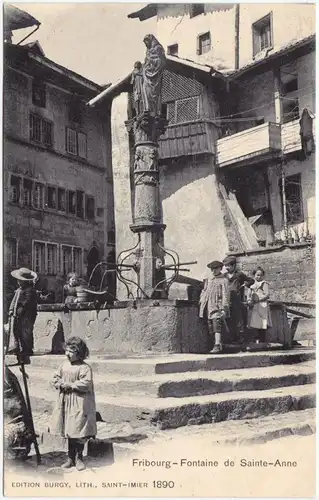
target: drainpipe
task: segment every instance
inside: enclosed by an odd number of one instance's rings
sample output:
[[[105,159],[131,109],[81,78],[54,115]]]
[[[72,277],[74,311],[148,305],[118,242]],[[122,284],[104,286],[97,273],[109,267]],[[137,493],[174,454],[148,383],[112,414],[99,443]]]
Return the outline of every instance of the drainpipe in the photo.
[[[235,69],[239,69],[239,44],[240,18],[240,4],[236,4],[235,9]]]
[[[282,154],[281,161],[281,186],[282,194],[281,192],[282,197],[283,209],[283,219],[284,231],[285,239],[287,240],[289,235],[288,232],[287,212],[286,199],[286,181],[284,167],[284,159]]]

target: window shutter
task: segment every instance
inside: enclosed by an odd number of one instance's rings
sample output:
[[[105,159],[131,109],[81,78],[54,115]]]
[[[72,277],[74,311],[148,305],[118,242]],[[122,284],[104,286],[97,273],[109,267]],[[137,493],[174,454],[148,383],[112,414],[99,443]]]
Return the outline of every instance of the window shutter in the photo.
[[[78,133],[78,156],[85,159],[87,158],[87,138],[86,134],[82,133]]]

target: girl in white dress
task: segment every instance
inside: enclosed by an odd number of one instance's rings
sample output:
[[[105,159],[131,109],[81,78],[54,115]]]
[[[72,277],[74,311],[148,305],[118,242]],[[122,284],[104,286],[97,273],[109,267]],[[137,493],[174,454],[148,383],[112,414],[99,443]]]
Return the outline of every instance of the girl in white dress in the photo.
[[[253,285],[250,287],[247,301],[249,306],[248,317],[248,328],[251,328],[257,331],[257,341],[264,343],[266,339],[266,329],[272,326],[269,303],[269,286],[268,282],[264,280],[265,271],[259,266],[253,273],[255,281]]]

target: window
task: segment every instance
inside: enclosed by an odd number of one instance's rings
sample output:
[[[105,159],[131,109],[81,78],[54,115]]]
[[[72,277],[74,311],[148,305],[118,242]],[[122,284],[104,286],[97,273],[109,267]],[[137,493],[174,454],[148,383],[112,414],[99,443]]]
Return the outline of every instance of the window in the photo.
[[[47,204],[48,208],[52,209],[56,209],[57,207],[57,197],[56,188],[51,186],[48,186],[47,191]]]
[[[298,87],[298,70],[297,65],[295,60],[291,63],[286,64],[280,68],[281,91],[282,111],[282,122],[285,123],[298,119],[299,121],[299,110]]]
[[[299,103],[298,98],[293,98],[289,100],[283,100],[282,105],[282,109],[283,115],[282,122],[285,123],[299,119]]]
[[[61,211],[65,212],[66,210],[66,193],[65,189],[59,188],[58,189],[58,210]]]
[[[83,218],[84,216],[84,193],[81,191],[76,191],[76,213],[77,217]]]
[[[285,188],[286,208],[287,224],[296,224],[304,221],[303,212],[302,195],[301,178],[301,174],[297,174],[295,175],[287,176],[285,179]],[[283,208],[282,183],[282,181],[280,178],[279,185],[282,203],[282,210]]]
[[[5,247],[6,251],[6,264],[11,267],[17,267],[18,265],[18,243],[16,238],[8,238],[6,241]]]
[[[192,18],[205,12],[205,8],[204,4],[191,4],[190,7],[190,18]]]
[[[63,245],[62,248],[62,271],[63,275],[67,275],[69,273],[73,271],[72,266],[72,247]]]
[[[98,207],[96,211],[97,215],[97,217],[103,217],[104,211],[105,210],[101,207]]]
[[[187,122],[196,121],[199,117],[199,97],[189,97],[191,98],[180,99],[170,103],[167,103],[167,118],[170,124]]]
[[[72,191],[68,191],[68,212],[72,214],[76,214],[76,193]]]
[[[95,215],[95,202],[93,197],[91,196],[87,196],[86,199],[86,217],[89,219],[94,219]]]
[[[33,245],[33,268],[36,273],[45,273],[45,243],[43,242],[35,241]]]
[[[75,97],[73,97],[70,102],[69,107],[69,121],[79,124],[81,124],[82,120],[82,116],[83,106],[80,100]]]
[[[58,272],[58,245],[56,244],[47,243],[46,246],[46,270],[47,274],[52,275],[56,275]]]
[[[73,130],[69,128],[67,128],[67,152],[74,155],[77,155],[77,136],[76,131]]]
[[[252,25],[253,41],[253,56],[257,55],[257,54],[266,49],[271,49],[273,45],[272,24],[272,17],[271,13],[256,22]]]
[[[18,204],[20,200],[20,186],[21,178],[17,176],[13,175],[11,175],[10,184],[10,189],[9,198],[12,203],[16,203]]]
[[[86,134],[80,132],[76,132],[75,130],[68,128],[67,129],[67,152],[73,155],[75,155],[85,159],[87,156],[87,139]]]
[[[291,92],[297,91],[298,89],[298,79],[297,77],[293,77],[291,80],[282,83],[282,94],[285,95]]]
[[[41,143],[47,146],[53,146],[53,134],[52,132],[53,128],[51,122],[31,113],[30,115],[30,140],[36,142]]]
[[[172,45],[171,45],[167,47],[167,54],[173,56],[177,56],[178,54],[178,45],[177,43]]]
[[[23,185],[22,204],[25,206],[31,206],[32,202],[32,191],[33,183],[31,180],[27,179],[23,179]]]
[[[74,272],[75,272],[79,275],[83,274],[82,273],[82,249],[78,247],[73,247],[73,264]]]
[[[40,107],[45,108],[46,106],[46,88],[44,83],[36,80],[33,80],[32,87],[32,103]]]
[[[34,191],[33,196],[33,204],[34,208],[43,209],[44,207],[45,187],[45,186],[39,183],[35,183]]]
[[[83,253],[82,248],[68,245],[61,245],[62,257],[62,272],[64,276],[71,272],[75,272],[79,275],[83,274],[82,273],[82,257]]]
[[[208,32],[198,36],[197,43],[197,54],[200,55],[207,53],[211,50],[211,37],[210,32]]]

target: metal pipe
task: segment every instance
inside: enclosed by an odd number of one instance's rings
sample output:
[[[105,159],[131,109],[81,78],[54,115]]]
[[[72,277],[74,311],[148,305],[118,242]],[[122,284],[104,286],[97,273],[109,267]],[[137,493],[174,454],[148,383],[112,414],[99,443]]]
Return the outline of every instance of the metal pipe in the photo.
[[[236,4],[235,9],[235,69],[239,69],[239,44],[240,24],[240,4]]]
[[[39,29],[40,25],[40,23],[32,32],[25,37],[18,43],[16,44],[19,45],[33,34]]]
[[[178,264],[179,267],[183,265],[190,265],[197,264],[197,261],[192,261],[188,262],[182,262]],[[166,266],[166,264],[161,267],[164,268],[174,267],[174,264],[167,264]]]

